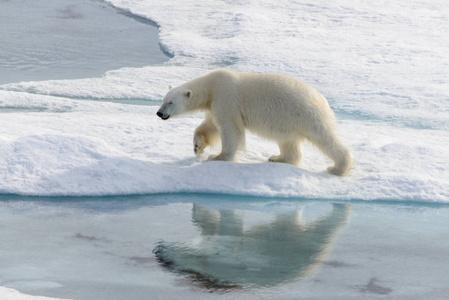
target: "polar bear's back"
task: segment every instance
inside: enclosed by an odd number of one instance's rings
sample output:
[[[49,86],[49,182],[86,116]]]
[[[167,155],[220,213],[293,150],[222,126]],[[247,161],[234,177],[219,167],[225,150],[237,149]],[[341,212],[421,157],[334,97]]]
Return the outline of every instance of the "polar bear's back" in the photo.
[[[242,117],[242,120],[246,128],[261,136],[278,140],[283,139],[288,140],[294,137],[301,136],[307,137],[313,131],[320,131],[325,128],[310,128],[320,124],[328,129],[333,130],[335,123],[335,117],[326,100],[318,91],[309,85],[294,78],[288,76],[275,74],[263,74],[241,73],[230,71],[225,71],[228,78],[222,81],[224,87],[227,81],[231,80],[231,86],[235,88],[235,102]]]

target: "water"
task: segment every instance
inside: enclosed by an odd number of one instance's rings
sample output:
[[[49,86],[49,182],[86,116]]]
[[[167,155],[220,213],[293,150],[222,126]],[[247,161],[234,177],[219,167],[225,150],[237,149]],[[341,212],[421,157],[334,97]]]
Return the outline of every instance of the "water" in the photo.
[[[10,287],[29,294],[75,299],[207,299],[213,297],[228,299],[312,299],[368,299],[386,296],[396,299],[444,299],[448,291],[446,274],[449,267],[447,229],[449,225],[447,205],[434,205],[312,201],[282,199],[179,194],[96,198],[51,198],[2,196],[0,203],[0,286]]]
[[[52,0],[48,1],[16,0],[0,1],[0,79],[0,84],[34,80],[87,78],[101,76],[105,71],[127,67],[138,67],[167,61],[168,57],[162,53],[158,43],[158,29],[150,22],[114,8],[104,2],[96,0]]]

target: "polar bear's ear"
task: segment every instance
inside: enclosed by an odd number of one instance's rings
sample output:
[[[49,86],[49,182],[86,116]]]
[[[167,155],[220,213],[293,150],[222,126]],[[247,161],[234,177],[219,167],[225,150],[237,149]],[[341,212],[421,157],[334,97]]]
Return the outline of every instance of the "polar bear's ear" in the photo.
[[[191,98],[192,94],[192,91],[188,90],[187,90],[185,94],[187,98]]]
[[[173,88],[170,84],[168,87],[169,91],[170,90]]]

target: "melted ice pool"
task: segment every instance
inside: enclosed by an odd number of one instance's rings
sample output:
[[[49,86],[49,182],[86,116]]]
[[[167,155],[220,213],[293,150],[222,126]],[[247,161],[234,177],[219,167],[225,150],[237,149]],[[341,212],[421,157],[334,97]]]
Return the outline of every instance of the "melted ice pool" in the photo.
[[[262,199],[205,195],[160,195],[146,196],[94,198],[42,198],[2,196],[0,204],[0,285],[16,289],[24,293],[72,299],[150,299],[203,299],[210,299],[212,293],[221,299],[297,299],[300,294],[302,298],[327,299],[373,299],[383,295],[398,299],[443,299],[447,293],[448,247],[449,207],[411,204],[309,201],[278,199]]]
[[[156,27],[152,26],[150,21],[130,15],[123,11],[115,9],[101,1],[91,0],[54,0],[48,1],[15,0],[11,1],[0,1],[0,84],[22,81],[56,79],[69,79],[95,77],[102,75],[105,71],[126,67],[140,67],[169,60],[167,56],[162,53],[158,44],[158,31]]]

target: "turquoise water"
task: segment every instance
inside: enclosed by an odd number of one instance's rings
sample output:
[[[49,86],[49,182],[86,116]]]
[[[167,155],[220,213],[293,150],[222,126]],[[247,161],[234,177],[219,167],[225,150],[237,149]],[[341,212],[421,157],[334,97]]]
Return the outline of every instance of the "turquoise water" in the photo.
[[[179,194],[90,198],[52,198],[1,196],[0,205],[0,285],[17,289],[25,293],[75,299],[206,299],[213,297],[228,299],[369,299],[384,296],[393,299],[444,299],[448,290],[446,276],[449,265],[448,250],[449,205],[432,205],[353,202],[311,201],[306,200]]]

